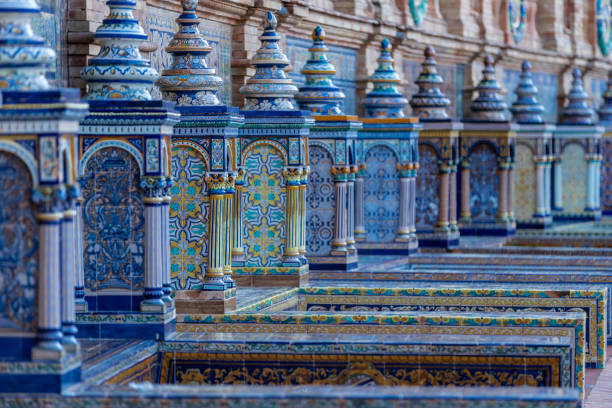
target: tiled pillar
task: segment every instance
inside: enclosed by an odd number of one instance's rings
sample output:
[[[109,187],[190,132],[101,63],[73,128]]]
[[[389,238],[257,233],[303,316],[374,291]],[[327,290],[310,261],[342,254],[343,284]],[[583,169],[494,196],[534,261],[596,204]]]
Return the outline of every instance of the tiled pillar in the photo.
[[[303,168],[301,181],[299,193],[300,195],[300,216],[301,220],[300,241],[299,247],[300,257],[302,264],[306,264],[308,261],[306,257],[306,194],[308,179],[310,168],[307,166]]]
[[[497,217],[498,221],[505,222],[508,218],[508,183],[509,163],[502,158],[498,166],[498,206]]]
[[[514,170],[515,162],[508,162],[508,168],[506,177],[507,181],[507,221],[515,221],[514,212]]]
[[[585,210],[590,211],[594,211],[599,209],[596,204],[596,196],[597,180],[599,179],[599,175],[597,172],[597,158],[598,158],[596,154],[586,154],[587,168],[587,189],[586,206]]]
[[[533,217],[540,218],[546,216],[546,164],[546,157],[534,157],[535,168],[536,172],[536,211]]]
[[[461,162],[461,205],[460,218],[463,223],[471,223],[470,189],[470,175],[471,171],[470,166],[470,159],[464,158]]]
[[[232,248],[233,226],[233,200],[235,191],[234,186],[234,176],[229,174],[225,189],[223,217],[224,233],[224,263],[223,270],[224,276],[223,280],[227,289],[237,286],[232,278]]]
[[[39,226],[39,257],[37,295],[38,325],[36,344],[32,351],[32,360],[49,360],[56,361],[61,360],[64,354],[64,349],[62,345],[61,303],[60,246],[61,239],[60,228],[60,223],[63,217],[62,213],[48,208],[37,214],[37,218]]]
[[[144,207],[144,217],[145,221],[144,234],[144,299],[141,304],[141,311],[146,312],[166,312],[166,306],[162,299],[163,295],[163,287],[165,264],[165,260],[163,244],[164,221],[163,208],[165,184],[165,178],[161,177],[144,177],[141,182],[144,192],[144,196],[142,200]]]
[[[544,181],[545,185],[544,190],[544,195],[545,215],[550,217],[552,209],[551,197],[552,199],[552,159],[549,155],[545,163],[545,176]]]
[[[560,212],[563,208],[563,191],[562,168],[562,157],[559,155],[554,158],[553,165],[553,180],[554,184],[553,193],[553,209]]]
[[[74,288],[75,295],[75,308],[76,312],[87,312],[88,308],[87,303],[85,300],[85,292],[83,254],[83,238],[82,233],[83,229],[82,220],[82,197],[76,198],[75,209],[75,290]]]
[[[410,186],[409,203],[410,207],[409,214],[409,221],[410,239],[417,239],[416,232],[416,180],[419,164],[417,163],[413,163],[412,166],[410,181]]]
[[[448,196],[449,201],[449,224],[451,231],[458,231],[457,222],[457,167],[455,163],[449,166],[450,170],[449,175],[450,192]]]
[[[439,179],[439,195],[438,218],[436,230],[441,231],[448,231],[450,223],[449,212],[450,168],[448,165],[444,164],[440,166]]]
[[[396,238],[400,240],[409,240],[411,231],[410,224],[410,211],[411,177],[412,164],[404,165],[398,164],[397,169],[399,173],[400,183],[399,219],[398,227],[396,235]]]
[[[355,245],[354,227],[354,211],[355,189],[354,191],[355,183],[355,176],[357,170],[355,166],[351,166],[350,171],[348,175],[347,186],[347,248],[349,252],[354,253],[357,249]]]
[[[332,167],[332,174],[334,179],[335,197],[335,209],[334,238],[332,244],[332,254],[337,254],[344,255],[347,251],[347,211],[346,207],[347,193],[347,179],[348,169],[342,166]]]
[[[601,208],[600,189],[601,191],[601,164],[603,159],[603,155],[597,155],[596,166],[594,173],[595,181],[596,185],[595,190],[595,201],[596,209],[600,210]]]
[[[301,203],[299,195],[303,169],[300,167],[286,167],[283,173],[285,178],[286,188],[286,222],[285,226],[286,240],[285,252],[283,259],[283,265],[289,265],[300,266],[301,262],[299,258],[300,254],[300,238],[302,221],[299,209]]]
[[[226,287],[224,283],[224,267],[225,263],[224,256],[225,249],[223,241],[225,237],[223,229],[224,225],[224,208],[225,188],[227,181],[227,173],[208,173],[206,177],[209,198],[208,251],[208,263],[204,281],[203,289],[208,290],[224,291]]]
[[[360,164],[355,180],[355,221],[354,235],[356,240],[365,239],[365,235],[364,204],[364,180],[365,164]]]
[[[72,204],[63,213],[63,217],[61,223],[61,242],[62,286],[62,326],[63,336],[62,343],[66,351],[74,353],[78,351],[79,345],[75,336],[77,332],[75,324],[75,273],[76,262],[75,249],[75,224],[76,212]]]
[[[243,242],[243,231],[242,227],[243,221],[243,198],[244,176],[244,169],[239,167],[235,173],[233,205],[233,224],[234,226],[233,230],[232,249],[232,264],[240,265],[244,264],[245,256]]]
[[[165,186],[163,200],[161,204],[162,220],[162,249],[163,263],[165,267],[163,275],[163,283],[162,288],[163,294],[162,299],[168,308],[172,308],[174,306],[174,302],[171,296],[172,295],[171,278],[171,266],[170,243],[169,225],[170,223],[170,203],[172,199],[171,194],[171,190],[172,182],[171,178],[168,178],[166,188]]]

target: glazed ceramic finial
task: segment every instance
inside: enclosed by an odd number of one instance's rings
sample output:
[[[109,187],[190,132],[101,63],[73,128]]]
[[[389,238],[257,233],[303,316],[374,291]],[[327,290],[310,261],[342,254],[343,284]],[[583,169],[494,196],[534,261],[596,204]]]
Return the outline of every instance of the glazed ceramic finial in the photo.
[[[299,88],[299,92],[296,99],[301,109],[309,111],[317,115],[343,115],[342,105],[345,95],[338,87],[334,85],[332,78],[336,73],[336,69],[328,60],[327,55],[328,49],[324,42],[325,38],[325,31],[318,25],[312,32],[313,44],[309,49],[311,54],[309,59],[306,63],[301,72],[305,77],[305,85]]]
[[[260,37],[261,45],[252,60],[252,64],[256,69],[255,75],[247,80],[247,84],[240,88],[240,92],[245,96],[245,110],[275,111],[280,110],[297,110],[293,99],[298,90],[292,80],[287,77],[284,70],[290,63],[278,44],[280,37],[276,31],[277,21],[273,13],[267,11],[264,23],[264,32]]]
[[[536,124],[544,122],[542,115],[544,111],[543,107],[537,100],[538,89],[533,83],[531,69],[531,65],[529,61],[525,60],[522,64],[522,71],[519,82],[515,91],[517,98],[510,108],[514,119],[517,123],[530,124]]]
[[[46,46],[43,39],[34,35],[31,25],[31,18],[40,16],[40,9],[35,0],[2,0],[0,4],[0,89],[7,89],[21,91],[31,91],[44,90],[50,87],[45,75],[49,67],[55,63],[56,56],[54,51]]]
[[[163,98],[174,102],[179,106],[207,106],[220,104],[217,94],[223,83],[222,79],[217,76],[215,69],[209,68],[205,59],[212,50],[208,43],[199,32],[198,26],[200,21],[196,14],[198,0],[182,0],[183,13],[176,19],[178,30],[165,50],[173,56],[172,68],[164,70],[158,84],[162,92]]]
[[[502,122],[508,120],[507,105],[499,94],[501,87],[495,76],[494,59],[490,54],[487,54],[484,59],[483,77],[476,87],[477,96],[472,102],[470,106],[472,113],[472,119],[480,121]]]
[[[566,124],[570,124],[589,125],[593,124],[593,110],[587,102],[588,96],[583,87],[582,76],[580,70],[576,68],[572,71],[573,79],[570,90],[566,97],[568,101],[567,105],[561,110],[561,123]]]
[[[601,105],[598,110],[599,121],[607,125],[612,125],[612,70],[610,70],[608,80],[607,87],[603,95],[603,101]]]
[[[424,52],[425,60],[422,66],[422,71],[415,82],[419,88],[417,92],[412,97],[410,103],[414,114],[421,119],[430,120],[448,120],[449,118],[447,111],[451,101],[442,93],[439,87],[444,82],[442,77],[437,72],[435,57],[435,49],[431,46],[427,46]]]
[[[88,92],[85,98],[91,100],[152,100],[150,90],[159,76],[155,69],[151,68],[150,62],[142,57],[139,50],[139,45],[148,38],[132,12],[137,3],[132,0],[109,0],[105,3],[111,8],[109,14],[93,36],[101,45],[99,55],[89,60],[89,65],[82,70],[81,75],[86,81],[88,86]]]
[[[398,89],[400,79],[393,67],[393,58],[391,54],[392,47],[388,39],[383,39],[381,43],[381,54],[377,61],[378,67],[370,78],[373,85],[373,90],[365,95],[367,96],[362,101],[366,111],[366,117],[381,118],[400,118],[404,117],[403,109],[409,102]]]

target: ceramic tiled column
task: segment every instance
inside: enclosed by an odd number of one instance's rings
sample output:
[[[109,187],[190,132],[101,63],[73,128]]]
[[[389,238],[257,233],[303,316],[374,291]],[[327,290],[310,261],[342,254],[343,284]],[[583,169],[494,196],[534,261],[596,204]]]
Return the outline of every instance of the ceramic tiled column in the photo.
[[[3,369],[0,375],[0,392],[33,392],[58,393],[80,377],[81,357],[74,324],[75,251],[75,200],[80,196],[76,178],[76,162],[74,152],[79,119],[86,114],[88,104],[80,103],[78,89],[51,88],[46,78],[47,69],[57,60],[54,51],[46,46],[44,39],[33,34],[30,19],[41,18],[40,8],[34,0],[8,1],[0,2],[0,101],[0,182],[3,187],[0,193],[0,223],[3,295],[0,304],[4,321],[0,324],[0,342],[4,347],[0,359]]]
[[[410,102],[414,114],[418,115],[423,127],[419,136],[419,164],[421,168],[420,174],[416,181],[416,224],[420,246],[428,246],[449,248],[457,246],[459,239],[456,214],[457,204],[457,165],[457,141],[462,124],[452,119],[447,111],[451,101],[441,91],[439,87],[444,81],[438,73],[434,48],[428,45],[424,52],[425,59],[422,71],[415,82],[419,87],[418,91],[413,95]],[[431,188],[437,184],[439,188]]]
[[[306,239],[305,247],[311,269],[326,270],[349,270],[357,267],[357,250],[355,244],[354,219],[354,140],[361,125],[356,116],[344,115],[342,104],[346,96],[333,82],[335,68],[327,59],[328,48],[325,44],[325,34],[322,28],[317,26],[312,33],[313,43],[309,50],[310,56],[301,72],[305,77],[305,84],[301,87],[296,99],[302,109],[310,111],[315,119],[315,124],[311,129],[309,137],[309,161],[312,171],[308,187],[303,190],[305,194]]]
[[[362,101],[367,115],[362,119],[363,125],[355,145],[355,155],[359,166],[364,175],[363,193],[355,198],[358,207],[357,214],[357,246],[360,253],[383,253],[408,255],[417,252],[418,242],[413,226],[414,192],[413,182],[418,168],[418,135],[421,127],[417,118],[405,116],[403,110],[408,102],[398,90],[400,79],[394,68],[390,42],[385,38],[381,43],[381,53],[378,59],[378,67],[370,78],[374,88]],[[361,221],[363,208],[363,224]]]
[[[244,266],[242,199],[245,172],[243,168],[237,167],[238,145],[236,138],[243,119],[236,108],[221,104],[217,95],[224,82],[205,61],[213,49],[198,31],[200,21],[196,14],[198,1],[184,0],[182,14],[177,18],[178,31],[166,49],[173,57],[172,67],[163,71],[158,83],[165,99],[176,103],[176,108],[181,114],[181,120],[174,128],[171,157],[174,185],[171,190],[170,222],[173,227],[170,238],[170,253],[172,269],[170,284],[175,293],[178,320],[182,321],[189,313],[224,313],[235,308],[235,283],[232,277],[233,266]]]
[[[573,69],[573,79],[570,90],[566,97],[567,103],[561,112],[561,121],[557,125],[553,136],[554,142],[553,181],[553,210],[552,215],[555,220],[597,220],[601,218],[600,204],[598,199],[600,186],[599,164],[601,160],[601,137],[604,129],[594,123],[594,112],[587,102],[588,97],[583,87],[580,69]]]
[[[256,72],[239,91],[245,96],[245,106],[241,112],[245,118],[245,124],[239,129],[240,143],[234,157],[239,157],[239,164],[245,171],[243,216],[245,259],[244,266],[234,267],[234,278],[238,285],[299,286],[308,281],[308,264],[300,254],[302,231],[304,227],[304,205],[299,191],[305,187],[305,172],[308,161],[306,157],[309,129],[315,123],[308,112],[298,110],[293,99],[298,90],[284,72],[290,61],[279,47],[280,35],[276,32],[277,20],[270,11],[264,15],[264,31],[260,37],[261,45],[251,60]]]
[[[84,336],[151,338],[166,338],[175,320],[175,311],[171,302],[164,299],[164,285],[168,275],[167,248],[167,189],[171,179],[168,150],[173,126],[179,116],[173,112],[173,105],[151,97],[150,90],[159,75],[139,53],[139,45],[148,38],[132,13],[136,5],[136,1],[108,0],[109,14],[93,36],[101,45],[99,56],[89,59],[89,65],[81,71],[88,87],[86,98],[90,103],[90,113],[80,122],[78,154],[83,197],[82,210],[85,299],[88,303],[87,311],[77,314],[78,331]]]
[[[461,176],[461,218],[459,227],[462,235],[495,235],[509,236],[515,234],[516,224],[513,215],[513,204],[510,200],[513,194],[510,179],[514,162],[514,144],[517,126],[509,122],[506,104],[499,95],[501,88],[495,77],[494,61],[492,55],[487,55],[484,60],[483,77],[475,89],[477,95],[470,104],[471,112],[470,118],[464,121],[464,128],[460,136]]]

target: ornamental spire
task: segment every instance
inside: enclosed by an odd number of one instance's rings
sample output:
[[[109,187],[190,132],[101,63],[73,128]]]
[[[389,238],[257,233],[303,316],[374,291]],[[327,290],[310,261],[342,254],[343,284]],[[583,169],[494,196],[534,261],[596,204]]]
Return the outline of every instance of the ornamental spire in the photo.
[[[277,20],[273,13],[267,11],[264,23],[264,32],[260,37],[261,45],[252,59],[252,64],[256,70],[255,75],[247,80],[246,84],[239,89],[246,98],[244,110],[261,110],[265,111],[290,110],[297,110],[293,99],[298,90],[292,80],[286,76],[284,70],[290,63],[287,57],[278,46],[280,35],[276,32]]]
[[[414,114],[421,119],[430,120],[448,120],[449,116],[446,110],[450,104],[450,100],[441,91],[439,87],[444,82],[442,77],[437,72],[435,57],[435,49],[431,46],[427,46],[424,52],[425,60],[422,65],[423,69],[415,82],[420,89],[412,97],[410,103]]]
[[[179,106],[185,106],[220,105],[217,94],[223,83],[222,79],[217,76],[214,68],[209,68],[206,62],[206,58],[212,49],[200,33],[198,27],[200,21],[196,14],[198,0],[182,0],[183,13],[176,19],[179,29],[165,50],[173,56],[172,68],[164,70],[158,84],[162,92],[163,98],[175,102]]]
[[[531,69],[531,65],[529,61],[525,60],[522,64],[522,71],[519,82],[515,91],[517,98],[510,108],[514,118],[519,123],[529,124],[544,123],[542,116],[544,109],[537,99],[538,89],[533,83]]]
[[[81,75],[86,81],[88,85],[88,92],[85,99],[94,100],[152,100],[150,89],[159,75],[141,55],[139,49],[139,45],[148,38],[132,12],[137,3],[131,0],[109,0],[105,3],[111,8],[108,16],[94,34],[94,38],[102,45],[98,56],[89,61],[89,65],[82,70]]]
[[[484,59],[483,77],[476,87],[478,95],[472,102],[470,106],[472,113],[472,119],[481,121],[494,122],[503,122],[508,120],[507,113],[507,105],[503,100],[499,94],[501,87],[495,76],[494,59],[490,54],[487,54]]]
[[[607,87],[603,95],[603,101],[598,110],[599,121],[609,125],[612,124],[612,70],[610,70],[608,78]]]
[[[582,76],[580,70],[576,68],[572,71],[573,79],[570,90],[566,97],[568,101],[567,105],[561,110],[561,124],[572,124],[589,125],[593,124],[593,109],[587,104],[588,96],[583,87]]]
[[[305,85],[299,88],[300,91],[296,98],[299,104],[301,109],[307,110],[314,114],[321,115],[343,115],[342,103],[345,98],[344,94],[338,87],[334,85],[332,78],[337,73],[335,67],[328,61],[327,54],[329,50],[324,42],[325,38],[325,31],[318,25],[312,32],[313,44],[309,49],[311,54],[309,59],[306,63],[301,72],[305,77]]]
[[[398,89],[400,79],[393,67],[393,58],[391,54],[391,45],[388,39],[384,38],[381,43],[381,54],[377,61],[379,65],[369,80],[373,83],[373,90],[365,95],[367,96],[362,101],[366,111],[366,117],[385,118],[404,118],[403,108],[407,105],[408,101]]]
[[[40,16],[40,9],[35,0],[5,0],[0,2],[0,89],[4,88],[21,91],[33,91],[49,89],[50,87],[45,75],[49,67],[55,63],[56,56],[54,51],[45,45],[44,40],[33,33],[31,25],[31,18]]]

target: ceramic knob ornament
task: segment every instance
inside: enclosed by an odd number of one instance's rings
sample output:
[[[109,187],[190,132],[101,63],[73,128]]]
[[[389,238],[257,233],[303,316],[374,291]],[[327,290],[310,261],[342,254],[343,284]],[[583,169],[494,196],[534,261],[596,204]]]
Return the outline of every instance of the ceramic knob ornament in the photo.
[[[484,59],[484,68],[482,72],[483,77],[478,84],[475,89],[477,96],[472,102],[470,106],[472,113],[472,119],[477,121],[504,122],[508,120],[507,105],[499,94],[502,89],[495,76],[494,59],[489,53]]]
[[[517,99],[512,105],[510,109],[513,115],[514,120],[518,123],[527,124],[538,124],[544,122],[542,115],[544,111],[543,107],[538,101],[537,97],[538,91],[537,87],[533,83],[531,69],[531,65],[529,61],[524,61],[521,67],[522,71],[519,82],[515,91]]]
[[[206,59],[212,50],[209,44],[200,33],[198,28],[200,21],[196,14],[198,0],[182,0],[183,12],[176,20],[179,29],[166,48],[166,52],[172,55],[173,59],[172,66],[162,72],[162,76],[157,83],[162,92],[163,99],[173,101],[179,106],[207,106],[220,104],[217,94],[223,85],[222,79],[216,75],[216,70],[208,67]]]
[[[260,37],[261,45],[252,59],[252,64],[256,70],[255,75],[247,80],[246,84],[240,88],[240,92],[245,96],[245,103],[244,110],[272,111],[285,110],[297,110],[293,97],[299,92],[291,79],[287,77],[284,70],[290,63],[287,57],[279,47],[280,35],[276,32],[277,20],[273,13],[267,11],[264,21],[264,32]]]
[[[435,60],[435,49],[431,46],[427,46],[424,52],[425,60],[422,66],[422,71],[415,82],[419,88],[417,92],[412,97],[410,103],[414,115],[418,116],[422,120],[427,120],[440,121],[449,120],[447,110],[450,105],[450,100],[441,92],[440,87],[444,82],[443,78],[437,73],[437,64]]]
[[[149,61],[144,59],[140,53],[139,45],[147,39],[147,35],[134,17],[132,11],[136,7],[136,2],[131,0],[110,0],[106,2],[111,11],[93,36],[102,45],[99,54],[94,58],[90,59],[89,65],[82,70],[81,75],[87,82],[88,88],[86,99],[93,100],[152,100],[150,90],[159,76],[156,70],[151,67]]]
[[[373,118],[401,118],[405,117],[403,110],[408,103],[407,99],[403,95],[398,89],[400,82],[399,76],[393,67],[392,46],[388,39],[383,39],[381,43],[381,53],[379,58],[377,59],[378,67],[369,79],[373,86],[373,90],[365,95],[367,97],[362,100],[366,113],[366,117]]]
[[[313,44],[309,49],[310,53],[310,57],[301,71],[305,78],[305,85],[299,88],[299,92],[296,99],[299,104],[301,109],[307,110],[316,115],[343,115],[342,105],[346,95],[333,83],[333,77],[336,73],[336,69],[329,61],[327,57],[328,49],[324,42],[325,38],[325,31],[318,25],[312,32]]]
[[[593,125],[593,110],[588,103],[588,96],[583,87],[581,70],[575,68],[572,73],[573,79],[570,90],[566,97],[567,99],[567,105],[561,110],[561,123],[564,124],[589,125]]]
[[[31,23],[31,19],[40,16],[40,9],[35,0],[2,0],[0,4],[0,89],[6,89],[22,91],[33,91],[50,89],[50,86],[45,76],[48,70],[56,60],[55,52],[45,45],[45,40],[33,34]]]

